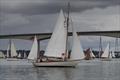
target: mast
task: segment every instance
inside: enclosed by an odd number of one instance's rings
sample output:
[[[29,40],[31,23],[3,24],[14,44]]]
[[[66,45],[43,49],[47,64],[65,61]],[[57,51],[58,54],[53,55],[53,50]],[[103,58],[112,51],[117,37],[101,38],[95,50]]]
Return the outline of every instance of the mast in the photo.
[[[119,51],[118,47],[119,45],[118,41],[119,43],[118,38],[116,38],[115,41],[115,49],[114,54],[117,55],[118,55]]]
[[[112,55],[110,49],[111,49],[110,45],[111,47],[111,43],[109,41],[109,54],[108,58],[112,57],[110,56]]]
[[[100,35],[100,39],[99,48],[99,59],[101,57],[102,49],[102,39]]]
[[[11,39],[9,39],[9,46],[8,53],[8,57],[11,57]]]
[[[37,42],[38,41],[37,45],[38,43],[38,50],[37,57],[39,60],[40,56],[40,40],[38,38]]]
[[[67,9],[68,9],[67,13],[67,17],[66,20],[67,18],[66,23],[67,34],[66,41],[66,47],[65,52],[65,56],[67,56],[67,51],[68,47],[67,43],[68,45],[68,32],[69,22],[69,18],[70,6],[70,2],[68,2],[68,4]]]
[[[116,38],[115,43],[115,51],[117,52],[118,51],[118,47],[119,43],[118,42],[118,38]]]

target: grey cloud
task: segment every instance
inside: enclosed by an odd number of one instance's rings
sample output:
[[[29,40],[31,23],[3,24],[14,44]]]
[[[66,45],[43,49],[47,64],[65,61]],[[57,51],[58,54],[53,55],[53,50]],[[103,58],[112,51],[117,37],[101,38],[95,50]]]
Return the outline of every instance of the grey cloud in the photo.
[[[3,3],[2,2],[0,8],[1,12],[8,13],[16,13],[27,14],[31,15],[32,14],[44,14],[55,13],[59,12],[59,11],[61,8],[65,10],[66,12],[67,6],[67,0],[63,1],[65,0],[60,1],[58,0],[51,0],[39,1],[37,0],[33,1],[25,0],[25,3],[24,1],[20,1],[23,3],[18,2],[20,3],[14,3],[14,1],[11,5],[7,4],[9,5],[6,5]],[[118,0],[71,0],[71,11],[74,12],[80,12],[85,10],[90,9],[97,7],[104,8],[108,6],[120,5],[120,1]],[[18,4],[19,5],[14,5],[14,4]]]
[[[10,15],[11,14],[7,15],[6,19],[2,20],[0,24],[1,28],[0,29],[1,29],[0,33],[3,34],[13,34],[18,33],[16,34],[23,33],[37,33],[42,32],[40,33],[49,32],[53,31],[53,27],[55,24],[56,18],[57,20],[57,15],[54,14],[40,15],[24,16],[19,14],[15,15],[17,16],[12,15],[14,14]]]

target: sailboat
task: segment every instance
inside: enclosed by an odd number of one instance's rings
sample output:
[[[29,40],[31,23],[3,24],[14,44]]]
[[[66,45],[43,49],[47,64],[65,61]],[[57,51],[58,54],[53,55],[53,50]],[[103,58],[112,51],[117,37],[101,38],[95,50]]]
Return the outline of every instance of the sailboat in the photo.
[[[28,58],[27,57],[26,52],[24,52],[24,59]]]
[[[34,60],[33,65],[39,67],[44,67],[42,66],[47,67],[73,67],[77,65],[83,57],[82,55],[84,55],[82,48],[80,45],[80,40],[79,40],[76,32],[75,31],[74,29],[73,34],[73,45],[71,54],[71,58],[69,60],[67,57],[68,53],[66,53],[67,49],[66,51],[67,39],[67,28],[65,26],[65,19],[63,13],[63,11],[61,10],[58,18],[57,23],[54,30],[52,35],[50,39],[45,52],[46,59],[45,61],[43,60],[35,61]],[[35,44],[32,45],[35,45],[34,47],[34,50],[33,47],[32,47],[31,51],[29,55],[33,55],[34,53],[34,58],[33,56],[29,57],[28,55],[28,59],[33,59],[35,60],[37,58],[35,54],[37,54],[38,49],[37,47],[37,43],[36,45]],[[32,52],[32,49],[35,51]],[[33,40],[37,41],[36,39]]]
[[[91,47],[90,50],[90,56],[93,58],[95,58],[95,55],[93,53]]]
[[[111,59],[113,58],[113,55],[111,51],[110,52],[108,57]]]
[[[17,57],[18,58],[20,59],[21,57],[21,53],[19,53]]]
[[[9,46],[8,44],[7,53],[7,58],[10,58],[6,60],[8,60],[13,61],[11,60],[16,60],[17,56],[16,48],[13,42],[11,40]],[[10,55],[9,53],[10,51]]]
[[[13,58],[17,56],[16,48],[13,42],[11,40],[9,46],[8,44],[7,53],[7,57],[9,58],[11,58],[9,57]],[[9,54],[10,53],[12,54]],[[11,55],[12,56],[10,56],[10,55]]]
[[[28,56],[28,59],[31,60],[37,60],[38,49],[38,45],[37,38],[35,35],[32,47],[30,52]]]
[[[110,47],[109,42],[107,46],[108,47],[106,47],[104,52],[101,57],[101,60],[106,61],[107,61],[111,60]]]
[[[90,60],[94,58],[95,58],[95,57],[91,49],[92,48],[89,48],[84,51],[85,53],[85,60]]]
[[[13,42],[11,42],[11,57],[13,58],[17,56],[16,48]]]
[[[5,58],[4,54],[1,50],[0,53],[0,58]]]
[[[111,50],[112,58],[115,58],[115,54],[113,50],[112,52]]]

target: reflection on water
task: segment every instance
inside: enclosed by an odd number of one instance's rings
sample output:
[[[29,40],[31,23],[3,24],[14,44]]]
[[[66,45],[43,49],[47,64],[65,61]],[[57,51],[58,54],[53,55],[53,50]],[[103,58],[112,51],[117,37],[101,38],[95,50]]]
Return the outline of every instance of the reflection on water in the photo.
[[[120,80],[120,61],[114,61],[106,62],[98,61],[94,62],[90,61],[92,62],[83,62],[79,64],[80,65],[75,68],[45,68],[41,67],[43,68],[37,67],[38,68],[31,66],[33,65],[2,65],[0,62],[0,80]]]

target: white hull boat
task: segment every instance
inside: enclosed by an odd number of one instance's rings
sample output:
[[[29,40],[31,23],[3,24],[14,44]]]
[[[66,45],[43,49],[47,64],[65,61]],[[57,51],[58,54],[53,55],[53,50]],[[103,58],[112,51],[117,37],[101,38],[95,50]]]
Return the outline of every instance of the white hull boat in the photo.
[[[75,67],[80,61],[80,60],[84,58],[84,55],[82,47],[80,43],[80,41],[75,29],[73,29],[73,36],[72,45],[72,49],[70,57],[70,59],[68,59],[67,44],[67,26],[65,26],[65,18],[62,10],[61,10],[58,18],[57,23],[54,30],[53,29],[53,33],[50,39],[46,48],[45,54],[43,54],[47,57],[45,61],[41,59],[45,59],[44,58],[43,56],[40,60],[41,62],[38,61],[37,63],[36,60],[39,60],[37,56],[38,50],[38,46],[37,37],[35,36],[32,48],[31,49],[30,53],[28,57],[28,59],[34,60],[34,62],[32,62],[34,66],[39,67]],[[54,57],[53,59],[49,59],[49,57]],[[57,59],[57,58],[61,58],[62,59]]]
[[[58,61],[54,62],[33,62],[33,65],[37,67],[74,67],[81,61]]]

